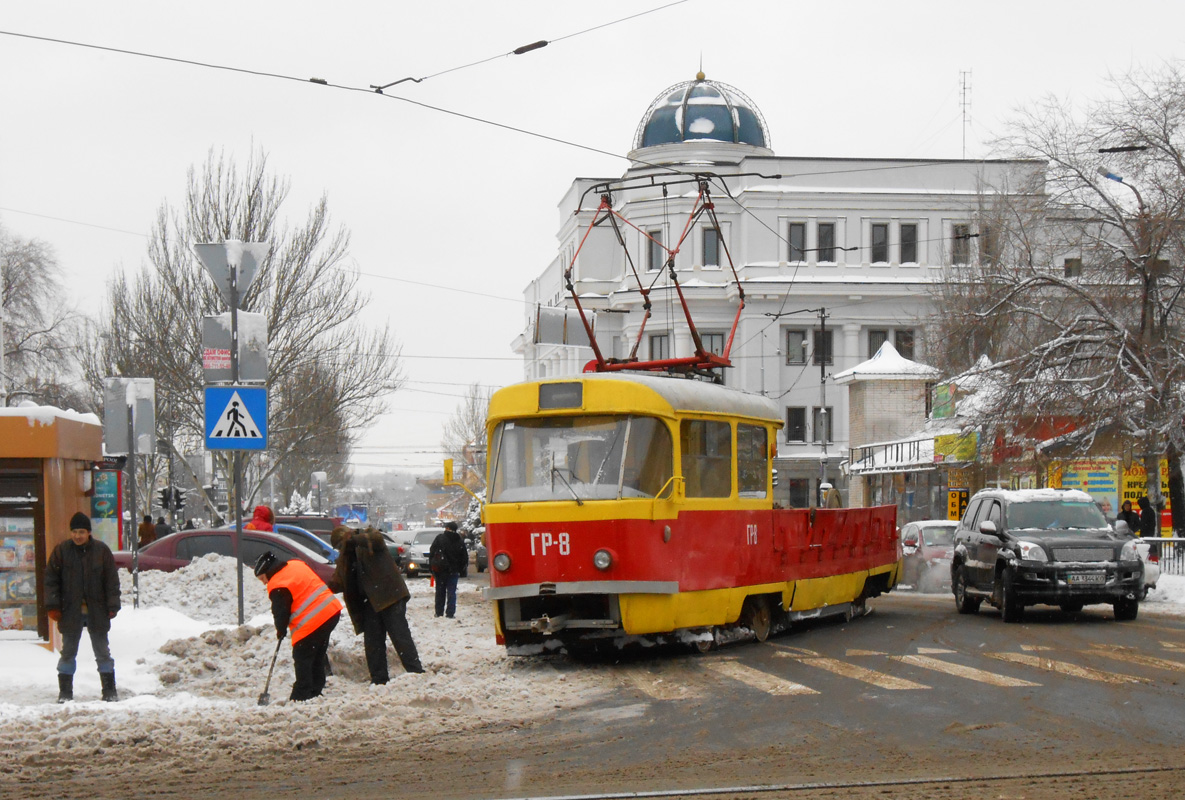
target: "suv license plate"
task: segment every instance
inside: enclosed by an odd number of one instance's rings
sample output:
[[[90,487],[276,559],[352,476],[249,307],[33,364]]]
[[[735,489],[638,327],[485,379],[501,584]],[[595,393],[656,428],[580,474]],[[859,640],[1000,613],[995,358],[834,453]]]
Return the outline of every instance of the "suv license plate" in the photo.
[[[1102,584],[1106,582],[1106,577],[1105,573],[1071,573],[1067,575],[1067,584]]]

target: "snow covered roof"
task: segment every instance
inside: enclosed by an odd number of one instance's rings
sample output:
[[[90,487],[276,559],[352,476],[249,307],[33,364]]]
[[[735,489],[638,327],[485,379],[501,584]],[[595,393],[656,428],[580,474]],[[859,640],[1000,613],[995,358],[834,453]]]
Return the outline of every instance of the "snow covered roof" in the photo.
[[[87,424],[102,425],[97,415],[92,413],[80,413],[73,410],[65,410],[52,406],[42,406],[27,400],[15,406],[0,408],[0,417],[26,417],[29,425],[52,425],[58,419],[70,420]]]
[[[834,376],[834,382],[841,385],[855,381],[878,380],[934,380],[939,374],[939,369],[904,358],[900,355],[891,342],[885,341],[874,355],[868,360]]]

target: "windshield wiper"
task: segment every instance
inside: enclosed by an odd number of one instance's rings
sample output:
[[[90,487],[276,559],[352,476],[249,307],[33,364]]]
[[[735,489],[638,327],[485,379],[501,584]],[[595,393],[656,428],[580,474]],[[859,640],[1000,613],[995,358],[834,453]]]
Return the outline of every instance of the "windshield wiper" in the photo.
[[[560,479],[569,490],[576,502],[578,506],[582,506],[583,502],[571,485],[563,476],[560,470],[553,465],[551,468],[552,477],[559,477]]]

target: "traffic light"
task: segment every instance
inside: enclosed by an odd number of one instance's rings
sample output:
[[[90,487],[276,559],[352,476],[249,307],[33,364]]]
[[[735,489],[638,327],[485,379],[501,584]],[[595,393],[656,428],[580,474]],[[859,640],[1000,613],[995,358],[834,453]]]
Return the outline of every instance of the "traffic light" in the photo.
[[[160,505],[163,510],[168,511],[172,510],[173,490],[169,487],[158,489],[158,495],[160,499]]]
[[[174,487],[172,490],[172,497],[173,503],[170,510],[178,511],[184,508],[185,502],[182,491]]]

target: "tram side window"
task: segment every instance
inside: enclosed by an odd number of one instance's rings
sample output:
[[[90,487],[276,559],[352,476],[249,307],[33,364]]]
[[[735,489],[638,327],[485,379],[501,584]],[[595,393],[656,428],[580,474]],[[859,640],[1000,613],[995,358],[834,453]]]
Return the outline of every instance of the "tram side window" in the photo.
[[[763,498],[767,496],[768,474],[769,476],[767,433],[766,428],[752,425],[737,424],[738,496],[745,498]]]
[[[687,497],[728,497],[731,493],[731,426],[725,422],[702,420],[684,420],[681,424],[680,432],[682,463],[682,471],[686,486],[685,493]]]

